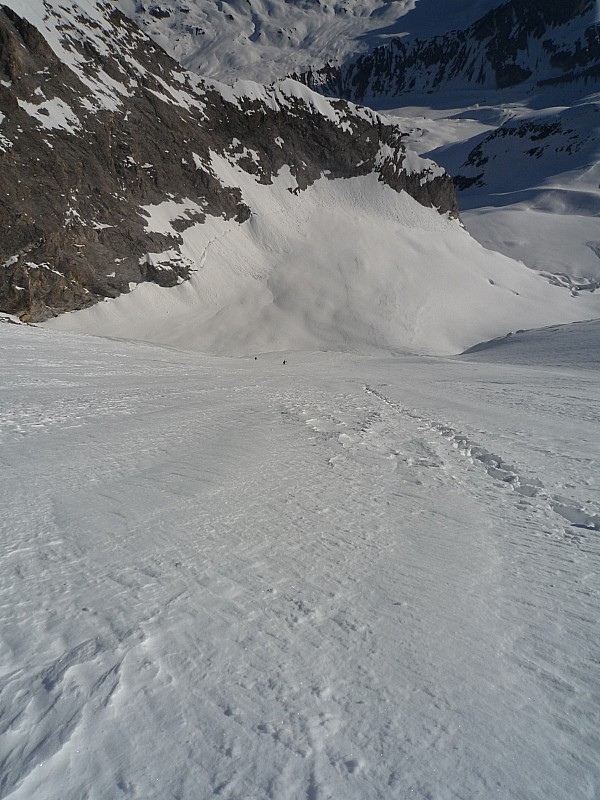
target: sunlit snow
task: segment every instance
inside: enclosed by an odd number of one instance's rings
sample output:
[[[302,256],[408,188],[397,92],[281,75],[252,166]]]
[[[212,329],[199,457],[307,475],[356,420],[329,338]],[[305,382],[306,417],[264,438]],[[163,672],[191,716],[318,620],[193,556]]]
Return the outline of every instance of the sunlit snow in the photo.
[[[597,323],[554,329],[458,359],[313,353],[234,358],[210,357],[163,347],[77,336],[0,324],[0,457],[2,461],[0,676],[2,796],[13,800],[85,798],[337,798],[496,798],[528,800],[582,800],[598,794],[600,741],[599,612],[600,527]]]
[[[134,292],[78,312],[65,314],[44,324],[53,329],[149,341],[212,353],[243,355],[257,351],[331,349],[368,352],[380,348],[439,354],[456,353],[481,341],[524,328],[600,317],[600,294],[584,293],[577,298],[504,255],[484,249],[463,230],[459,222],[422,206],[405,193],[399,193],[378,181],[375,175],[339,180],[320,179],[305,191],[294,193],[296,181],[286,168],[271,185],[264,185],[222,156],[214,154],[210,168],[224,185],[239,186],[253,214],[245,224],[212,216],[182,232],[181,256],[196,269],[191,280],[171,289],[141,283]],[[142,208],[148,226],[160,232],[172,229],[169,221],[185,215],[186,204],[167,201],[159,206]],[[190,201],[188,212],[192,215],[198,208]]]

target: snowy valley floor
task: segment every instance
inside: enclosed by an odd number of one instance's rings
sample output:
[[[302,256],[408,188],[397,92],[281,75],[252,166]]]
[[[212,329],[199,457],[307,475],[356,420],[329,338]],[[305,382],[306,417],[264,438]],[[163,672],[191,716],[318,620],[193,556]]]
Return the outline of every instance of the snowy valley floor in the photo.
[[[4,325],[0,327],[0,571],[0,796],[12,800],[139,799],[320,800],[499,798],[574,800],[600,797],[600,495],[599,443],[600,374],[580,335],[575,351],[562,351],[542,338],[514,349],[498,347],[458,359],[325,354],[259,355],[258,360],[216,358],[159,347]]]

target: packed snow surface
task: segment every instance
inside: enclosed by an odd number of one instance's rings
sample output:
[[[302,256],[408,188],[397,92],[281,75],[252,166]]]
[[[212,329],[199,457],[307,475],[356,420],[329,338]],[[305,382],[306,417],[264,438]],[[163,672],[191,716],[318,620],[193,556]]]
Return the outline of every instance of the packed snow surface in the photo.
[[[511,345],[491,347],[461,358],[294,353],[236,359],[206,356],[160,346],[63,334],[17,325],[0,325],[1,595],[0,614],[0,795],[15,800],[219,798],[242,799],[498,798],[528,800],[584,800],[600,793],[600,646],[597,629],[600,606],[600,512],[598,324],[532,333],[511,364]]]

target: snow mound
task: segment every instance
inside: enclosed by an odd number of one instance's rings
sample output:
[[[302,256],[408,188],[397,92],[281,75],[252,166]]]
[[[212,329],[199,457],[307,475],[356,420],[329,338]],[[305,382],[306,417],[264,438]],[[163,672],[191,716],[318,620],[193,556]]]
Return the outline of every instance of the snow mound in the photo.
[[[566,325],[554,326],[539,330],[517,331],[506,336],[476,345],[465,352],[463,358],[473,361],[519,364],[538,366],[557,366],[600,370],[600,319]]]

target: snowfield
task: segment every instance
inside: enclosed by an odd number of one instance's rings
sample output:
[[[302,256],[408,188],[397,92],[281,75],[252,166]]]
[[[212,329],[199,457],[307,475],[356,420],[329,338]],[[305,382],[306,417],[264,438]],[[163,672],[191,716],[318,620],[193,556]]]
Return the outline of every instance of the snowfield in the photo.
[[[600,518],[598,322],[518,335],[459,358],[321,353],[257,354],[257,359],[213,357],[160,346],[79,336],[8,324],[0,326],[1,593],[0,652],[0,796],[11,800],[256,798],[324,800],[487,798],[582,800],[600,794],[600,671],[599,617]]]

